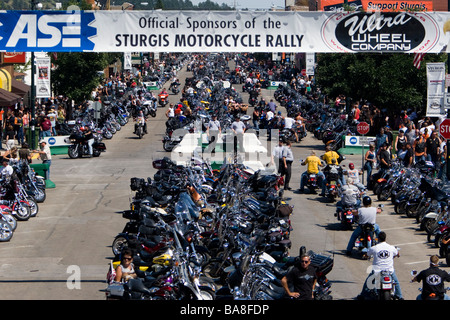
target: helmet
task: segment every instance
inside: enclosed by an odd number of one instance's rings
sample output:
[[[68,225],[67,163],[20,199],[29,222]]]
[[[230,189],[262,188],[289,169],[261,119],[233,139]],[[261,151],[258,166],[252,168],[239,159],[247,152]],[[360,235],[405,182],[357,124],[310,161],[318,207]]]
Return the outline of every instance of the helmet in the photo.
[[[362,200],[363,200],[363,205],[366,206],[371,205],[372,201],[370,197],[368,196],[364,196]]]
[[[354,165],[355,164],[351,163],[350,162],[349,167],[352,171],[354,169]]]

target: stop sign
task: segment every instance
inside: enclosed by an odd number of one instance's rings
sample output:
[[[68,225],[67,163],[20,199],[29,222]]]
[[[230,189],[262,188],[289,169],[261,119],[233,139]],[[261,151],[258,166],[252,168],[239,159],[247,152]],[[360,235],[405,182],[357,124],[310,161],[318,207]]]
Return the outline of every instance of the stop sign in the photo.
[[[357,132],[362,135],[364,135],[368,133],[370,129],[370,125],[368,123],[364,122],[360,122],[357,126]]]
[[[450,138],[450,119],[444,119],[440,125],[439,128],[439,132],[444,139],[449,140]]]

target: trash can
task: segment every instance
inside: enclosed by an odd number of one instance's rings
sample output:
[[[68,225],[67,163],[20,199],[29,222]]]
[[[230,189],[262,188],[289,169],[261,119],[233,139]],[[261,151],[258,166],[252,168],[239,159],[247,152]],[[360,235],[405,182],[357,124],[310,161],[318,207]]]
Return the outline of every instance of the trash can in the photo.
[[[35,171],[36,175],[37,175],[41,176],[45,178],[45,182],[46,188],[55,188],[55,184],[49,179],[46,179],[47,174],[45,173],[47,172],[49,168],[49,164],[45,163],[41,163],[39,164],[30,164],[30,168],[31,168]]]

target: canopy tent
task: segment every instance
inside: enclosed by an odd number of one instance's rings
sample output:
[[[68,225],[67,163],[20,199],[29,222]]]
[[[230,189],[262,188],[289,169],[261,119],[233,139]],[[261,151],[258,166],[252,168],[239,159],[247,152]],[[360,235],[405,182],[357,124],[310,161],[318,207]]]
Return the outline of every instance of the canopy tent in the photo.
[[[23,98],[16,94],[5,90],[0,88],[0,107],[7,107],[15,105],[15,104],[20,102],[22,99]]]
[[[31,88],[30,86],[20,81],[13,79],[11,81],[11,92],[23,98],[29,91],[30,93]]]

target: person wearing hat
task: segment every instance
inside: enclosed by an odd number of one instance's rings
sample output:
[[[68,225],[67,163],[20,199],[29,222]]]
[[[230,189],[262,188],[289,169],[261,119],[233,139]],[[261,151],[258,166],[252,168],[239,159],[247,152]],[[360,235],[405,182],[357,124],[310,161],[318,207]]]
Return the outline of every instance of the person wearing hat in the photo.
[[[46,175],[45,179],[48,180],[50,177],[51,156],[51,153],[50,148],[47,143],[44,139],[43,139],[39,141],[40,150],[34,150],[33,152],[39,153],[40,157],[40,158],[43,162],[44,163],[48,164],[49,166],[48,170],[46,171]]]

